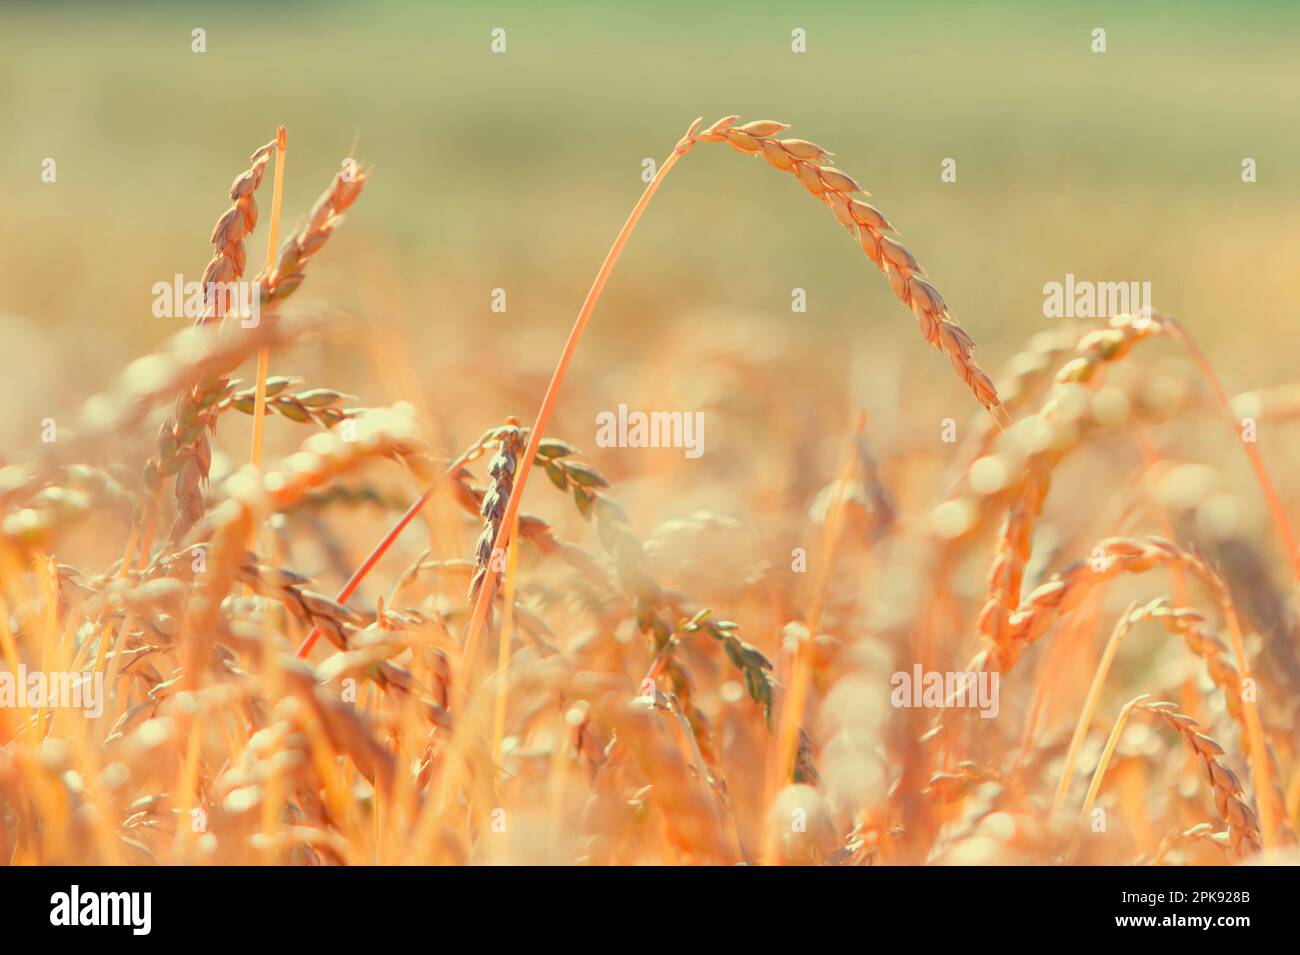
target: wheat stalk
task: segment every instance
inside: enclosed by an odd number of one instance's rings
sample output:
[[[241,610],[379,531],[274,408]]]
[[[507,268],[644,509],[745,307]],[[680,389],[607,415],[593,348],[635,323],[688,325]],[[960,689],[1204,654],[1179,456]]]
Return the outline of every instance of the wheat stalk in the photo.
[[[1092,550],[1089,558],[1075,562],[1032,591],[1009,616],[1003,641],[978,653],[973,661],[980,669],[989,668],[1005,671],[1011,669],[1023,651],[1040,637],[1058,619],[1078,606],[1091,590],[1121,575],[1141,573],[1160,567],[1180,569],[1213,587],[1218,577],[1202,558],[1162,538],[1151,536],[1145,539],[1114,537],[1101,540]]]
[[[204,513],[202,489],[207,481],[211,463],[211,450],[207,434],[215,421],[214,410],[225,390],[225,381],[218,380],[196,388],[181,398],[173,426],[169,430],[166,424],[160,436],[160,459],[179,458],[182,463],[177,475],[175,491],[176,514],[169,538],[178,542]],[[323,246],[340,222],[343,214],[357,198],[368,175],[350,164],[342,169],[313,207],[307,220],[282,247],[272,269],[260,289],[261,305],[269,311],[261,316],[261,324],[276,324],[275,310],[302,284],[304,266]],[[261,171],[251,178],[239,177],[233,189],[246,190],[247,196],[260,182],[269,154],[261,155]],[[236,258],[222,254],[220,258],[226,263],[213,266],[216,274],[231,274]],[[226,243],[237,228],[238,217],[229,219],[232,224],[223,233],[221,226],[229,216],[229,212],[218,224],[218,233]],[[243,263],[242,245],[238,262]],[[261,149],[275,149],[273,143]]]
[[[1290,563],[1294,579],[1300,584],[1300,546],[1282,501],[1273,483],[1256,443],[1252,441],[1241,441],[1241,446],[1250,464]],[[1235,437],[1241,437],[1238,428],[1240,423],[1234,415],[1231,401],[1213,367],[1187,331],[1177,322],[1169,321],[1170,330],[1186,350],[1209,387]],[[1267,841],[1270,827],[1265,823],[1265,837]]]
[[[1201,763],[1207,783],[1211,787],[1218,815],[1227,823],[1230,843],[1234,852],[1241,856],[1257,853],[1261,847],[1260,829],[1254,813],[1242,798],[1242,787],[1236,776],[1221,760],[1225,750],[1215,741],[1197,730],[1201,729],[1196,720],[1177,711],[1176,705],[1169,702],[1143,702],[1136,704],[1136,709],[1153,715],[1178,732],[1188,747]]]
[[[1103,685],[1121,641],[1127,634],[1136,618],[1134,606],[1130,604],[1117,622],[1102,652],[1086,697],[1069,743],[1055,796],[1050,811],[1051,816],[1057,813],[1064,805],[1076,761],[1100,698]]]
[[[203,513],[202,489],[210,471],[211,453],[208,431],[211,403],[206,400],[213,390],[225,384],[221,380],[194,386],[178,400],[174,417],[164,424],[159,436],[159,462],[175,456],[182,462],[176,473],[173,493],[177,514],[171,539],[178,539]],[[255,228],[258,216],[254,194],[263,180],[266,167],[276,150],[276,139],[255,151],[250,158],[251,166],[236,178],[229,192],[233,205],[218,219],[211,236],[214,253],[203,273],[202,288],[207,291],[216,283],[220,285],[232,283],[242,278],[246,263],[244,240]],[[218,311],[220,296],[211,298],[197,324],[205,324],[222,318]],[[161,477],[160,471],[148,471],[149,476]]]
[[[973,358],[974,340],[954,321],[940,293],[921,276],[927,275],[912,254],[890,234],[897,231],[880,211],[855,196],[867,194],[852,177],[828,164],[832,154],[807,140],[774,138],[789,126],[767,119],[734,126],[739,117],[732,115],[700,130],[698,120],[686,136],[698,142],[724,142],[740,153],[761,156],[774,168],[791,173],[808,192],[828,206],[838,222],[857,239],[866,255],[889,280],[896,297],[917,316],[922,335],[934,347],[946,353],[961,379],[985,408],[1003,425],[1009,421],[992,380],[981,370]]]
[[[244,241],[253,232],[258,220],[258,211],[254,195],[264,179],[266,167],[276,150],[278,140],[273,140],[255,151],[250,157],[251,166],[237,177],[228,192],[233,204],[217,221],[211,236],[214,253],[203,274],[202,286],[205,291],[214,283],[225,284],[239,280],[245,272],[246,260]],[[219,301],[209,301],[208,307],[198,321],[201,325],[222,317],[217,309]]]
[[[277,131],[275,155],[276,159],[273,184],[272,212],[268,229],[267,250],[264,272],[269,272],[274,264],[281,214],[287,146],[287,132],[284,126],[280,126]],[[269,351],[264,347],[258,353],[254,402],[254,420],[251,439],[250,462],[255,467],[261,467],[267,378],[269,365]]]
[[[699,141],[727,141],[742,152],[762,151],[779,169],[787,156],[789,169],[804,185],[829,204],[846,227],[855,230],[868,255],[890,278],[897,296],[917,314],[925,338],[948,354],[959,374],[983,406],[1000,419],[1006,417],[993,385],[972,359],[973,340],[951,319],[940,294],[920,277],[920,267],[905,248],[885,234],[893,229],[876,210],[848,194],[858,190],[851,178],[817,161],[826,156],[821,148],[795,140],[779,141],[768,138],[785,126],[770,122],[732,131],[733,116],[701,131],[702,119],[694,121],[647,186],[603,262],[573,326],[533,424],[516,483],[491,550],[503,552],[543,434],[579,342],[604,287],[633,229],[671,168]],[[427,487],[346,584],[341,599],[359,583],[433,493],[436,485]],[[494,592],[496,570],[489,564],[468,625],[465,647],[477,648],[477,635],[486,620],[490,601],[484,595]],[[310,649],[311,637],[300,651],[300,655]]]
[[[311,258],[320,251],[341,222],[344,214],[358,198],[368,178],[368,173],[348,160],[313,206],[306,220],[281,247],[262,288],[263,305],[278,307],[299,287],[304,279],[303,270]]]
[[[1228,825],[1229,840],[1234,852],[1243,857],[1260,849],[1260,832],[1253,812],[1240,798],[1242,790],[1238,778],[1219,760],[1225,751],[1211,738],[1198,732],[1199,725],[1193,718],[1177,712],[1175,704],[1167,702],[1150,702],[1145,693],[1122,706],[1095,771],[1080,814],[1086,818],[1091,812],[1113,754],[1131,713],[1135,711],[1143,712],[1161,720],[1179,733],[1192,753],[1201,763],[1207,781],[1211,788],[1219,815]]]
[[[1020,476],[1009,492],[1012,499],[988,574],[987,598],[977,622],[978,632],[991,647],[998,648],[1007,642],[1008,615],[1019,603],[1024,572],[1031,555],[1035,525],[1049,491],[1053,471],[1073,445],[1047,441],[1027,457]],[[1078,387],[1097,384],[1102,370],[1127,355],[1136,343],[1167,330],[1159,316],[1120,316],[1111,320],[1110,327],[1084,336],[1076,347],[1077,356],[1062,367],[1055,377],[1055,387],[1038,416],[1044,427],[1051,430],[1060,418],[1068,420],[1072,413],[1068,409],[1079,404],[1073,393]]]
[[[1230,647],[1212,631],[1204,615],[1194,609],[1172,607],[1165,601],[1156,601],[1138,611],[1137,616],[1158,621],[1170,634],[1180,636],[1191,653],[1202,660],[1210,680],[1222,694],[1229,713],[1238,727],[1240,744],[1248,764],[1253,766],[1256,759],[1266,760],[1270,768],[1269,781],[1262,792],[1255,793],[1259,802],[1269,801],[1269,816],[1285,825],[1287,815],[1284,798],[1272,781],[1276,759],[1265,735],[1261,732],[1258,738],[1263,742],[1264,752],[1257,755],[1253,750],[1256,736],[1251,727],[1251,720],[1242,699],[1243,685],[1241,674],[1229,659]]]

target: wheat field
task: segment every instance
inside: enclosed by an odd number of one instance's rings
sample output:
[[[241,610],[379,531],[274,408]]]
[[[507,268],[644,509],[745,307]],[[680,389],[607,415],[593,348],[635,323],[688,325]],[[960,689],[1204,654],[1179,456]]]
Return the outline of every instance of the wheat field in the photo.
[[[1285,292],[1300,200],[1293,185],[1247,184],[1234,151],[1219,188],[1188,172],[1175,195],[1160,196],[1158,161],[1115,189],[1164,211],[1161,229],[1118,201],[1093,223],[1031,177],[953,204],[937,198],[947,153],[926,140],[926,116],[892,102],[868,120],[808,78],[771,95],[780,115],[735,78],[670,80],[643,122],[608,89],[566,114],[510,104],[530,77],[546,76],[541,23],[516,10],[496,71],[519,49],[525,75],[470,74],[488,92],[483,116],[462,107],[443,131],[398,95],[408,149],[393,149],[380,98],[356,103],[337,74],[323,75],[311,106],[281,103],[232,73],[232,88],[258,105],[195,146],[153,142],[151,161],[93,135],[97,197],[71,143],[10,110],[26,164],[12,219],[31,240],[0,245],[0,329],[9,359],[0,450],[0,859],[14,865],[1209,865],[1300,862],[1300,629],[1294,602],[1300,571],[1300,463],[1292,452],[1300,406],[1285,315],[1266,306]],[[1039,318],[1039,288],[1067,274],[1151,279],[1155,301],[1110,315]],[[395,6],[361,30],[358,50],[397,49],[420,14]],[[463,16],[439,35],[489,59],[495,24]],[[285,59],[301,71],[337,38],[310,24]],[[1275,188],[1260,206],[1218,217],[1225,189]],[[894,49],[880,69],[906,73],[925,53]],[[938,27],[961,68],[982,54]],[[1287,74],[1265,46],[1252,62],[1270,81]],[[1089,252],[1112,227],[1144,235]],[[22,26],[48,41],[55,26],[28,12]],[[1053,229],[1022,228],[1040,198]],[[21,87],[39,75],[21,56],[9,68]],[[959,185],[982,166],[956,149]],[[584,95],[563,76],[547,81],[577,104]],[[899,45],[913,25],[901,19],[882,28]],[[236,27],[209,29],[214,58]],[[270,63],[256,38],[239,57]],[[831,28],[814,19],[808,49]]]

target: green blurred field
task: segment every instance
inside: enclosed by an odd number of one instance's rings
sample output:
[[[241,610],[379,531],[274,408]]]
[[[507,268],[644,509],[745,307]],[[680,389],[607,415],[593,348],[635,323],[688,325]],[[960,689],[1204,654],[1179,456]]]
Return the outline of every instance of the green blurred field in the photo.
[[[831,150],[895,222],[995,371],[1024,338],[1043,327],[1041,285],[1073,272],[1082,279],[1152,281],[1158,307],[1182,317],[1212,350],[1231,388],[1257,387],[1289,376],[1300,243],[1298,9],[1291,5],[1161,4],[1136,12],[1127,5],[938,4],[904,9],[889,4],[709,5],[670,2],[644,6],[579,4],[235,5],[220,11],[186,7],[14,6],[0,11],[0,120],[6,227],[0,237],[0,331],[7,344],[0,394],[7,404],[62,410],[176,328],[149,315],[151,284],[178,271],[197,276],[208,256],[207,235],[246,156],[283,122],[290,130],[285,225],[304,212],[349,149],[375,167],[371,187],[312,274],[300,300],[327,303],[406,342],[417,375],[443,365],[488,367],[504,351],[530,374],[545,374],[605,248],[641,189],[641,159],[662,158],[695,115],[780,119]],[[938,355],[928,353],[884,282],[829,216],[789,180],[720,146],[698,149],[673,175],[640,227],[602,305],[584,359],[591,374],[629,368],[666,340],[686,348],[711,307],[742,308],[752,323],[780,323],[794,348],[821,350],[829,373],[839,374],[852,352],[894,360],[964,414],[966,397]],[[538,387],[525,376],[521,401],[484,415],[531,407]],[[790,315],[790,288],[808,289],[809,313]],[[489,29],[508,29],[508,53],[489,54]],[[488,311],[491,288],[508,289],[508,315]],[[809,53],[790,53],[790,28],[808,30]],[[1109,53],[1089,52],[1092,27],[1108,29]],[[1258,159],[1260,182],[1240,183],[1243,156]],[[939,182],[940,159],[958,159],[958,183]],[[40,160],[57,158],[58,184],[40,183]],[[190,29],[207,29],[208,53],[190,53]],[[9,447],[30,429],[10,420],[0,435]]]

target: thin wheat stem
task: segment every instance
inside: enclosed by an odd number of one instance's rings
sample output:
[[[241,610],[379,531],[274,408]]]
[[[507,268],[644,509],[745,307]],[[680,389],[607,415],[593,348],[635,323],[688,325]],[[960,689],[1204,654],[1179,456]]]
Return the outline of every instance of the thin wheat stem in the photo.
[[[1300,582],[1300,548],[1281,499],[1269,475],[1262,458],[1254,442],[1240,441],[1249,460],[1278,532],[1281,537],[1296,580]],[[1216,399],[1236,431],[1231,402],[1213,367],[1203,353],[1179,323],[1167,320],[1170,329],[1183,345],[1209,385]]]
[[[1117,623],[1107,643],[1094,673],[1093,679],[1070,741],[1061,776],[1049,816],[1055,815],[1064,804],[1077,758],[1101,695],[1101,691],[1121,641],[1131,627],[1136,604],[1130,604]]]
[[[269,276],[274,268],[276,259],[279,223],[281,215],[283,188],[283,176],[287,143],[287,131],[283,125],[277,128],[276,153],[273,182],[272,207],[267,233],[267,248],[264,275]],[[261,468],[263,453],[263,438],[266,408],[267,379],[269,371],[269,350],[264,344],[258,351],[250,457],[250,461],[255,468]],[[249,529],[248,548],[256,551],[258,525],[252,524]],[[264,827],[269,837],[273,820],[266,815],[270,810],[264,809]],[[246,597],[252,594],[251,588],[245,583],[244,592]]]
[[[1151,694],[1144,693],[1126,703],[1121,709],[1106,743],[1094,773],[1082,807],[1080,815],[1086,820],[1094,804],[1113,754],[1121,737],[1129,716],[1134,707],[1145,701]]]
[[[1122,735],[1132,710],[1149,698],[1150,693],[1144,693],[1124,704],[1119,713],[1104,747],[1093,775],[1079,815],[1083,820],[1087,820],[1098,795],[1111,759]],[[1065,861],[1067,865],[1073,865],[1079,846],[1079,840],[1077,836],[1071,844]]]
[[[834,483],[834,495],[826,514],[818,560],[818,571],[812,587],[809,606],[804,622],[807,629],[804,639],[797,639],[790,661],[789,686],[785,694],[777,724],[775,744],[765,776],[765,806],[771,805],[780,789],[789,779],[794,763],[811,678],[809,646],[819,633],[822,613],[835,561],[835,552],[843,530],[846,497],[857,466],[856,443],[867,425],[865,413],[859,412],[844,447]],[[775,854],[774,831],[767,827],[759,861],[770,861]]]
[[[509,537],[536,454],[566,375],[584,331],[611,273],[638,221],[661,184],[679,159],[694,145],[693,134],[699,123],[698,119],[660,167],[647,187],[618,234],[596,276],[571,330],[530,431],[529,441],[493,549],[494,553],[509,543]],[[479,637],[495,587],[497,572],[490,562],[463,639],[461,662],[455,673],[462,678],[466,671],[466,663],[473,660],[477,652]]]
[[[515,526],[511,530],[511,542],[507,553],[505,578],[503,586],[503,607],[498,651],[497,680],[497,692],[494,715],[492,749],[494,762],[500,765],[502,740],[504,735],[508,686],[507,673],[510,660],[518,553],[517,526],[519,518],[516,514]]]
[[[272,206],[267,236],[268,240],[264,275],[270,276],[276,262],[279,222],[281,214],[283,190],[283,178],[287,147],[287,130],[282,126],[277,129],[275,167],[274,172]],[[269,350],[264,346],[258,352],[257,374],[250,460],[254,467],[261,467],[264,425],[266,403],[266,383],[269,367]]]
[[[264,275],[270,276],[276,264],[279,222],[281,214],[283,189],[283,177],[287,144],[287,131],[283,125],[277,129],[272,205],[267,234],[268,241]],[[264,344],[258,351],[250,458],[252,465],[256,468],[261,468],[263,453],[263,441],[267,394],[267,379],[269,371],[269,350]],[[249,548],[256,550],[257,525],[250,527]]]

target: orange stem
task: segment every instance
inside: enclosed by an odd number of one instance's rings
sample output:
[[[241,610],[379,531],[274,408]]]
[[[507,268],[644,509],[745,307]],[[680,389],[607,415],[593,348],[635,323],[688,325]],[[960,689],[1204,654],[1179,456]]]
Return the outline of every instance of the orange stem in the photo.
[[[275,164],[271,215],[268,227],[266,262],[263,275],[268,278],[275,264],[283,186],[283,174],[287,144],[287,130],[281,125],[277,131]],[[250,459],[253,466],[260,469],[262,463],[264,420],[266,409],[266,385],[269,369],[269,351],[264,345],[259,350],[258,355]],[[255,522],[248,530],[247,546],[249,550],[256,550],[258,528]],[[245,597],[252,594],[251,585],[246,584],[244,588]]]
[[[1268,473],[1258,449],[1251,442],[1241,441],[1247,455],[1275,524],[1284,544],[1296,580],[1300,582],[1300,549],[1280,497]],[[1211,365],[1180,324],[1167,320],[1176,336],[1182,343],[1208,383],[1218,402],[1228,417],[1232,419],[1230,400]]]
[[[275,164],[271,216],[269,221],[267,251],[264,273],[268,278],[275,264],[283,193],[283,176],[287,147],[287,130],[281,125],[277,131]],[[260,468],[262,459],[264,420],[266,401],[266,384],[269,368],[269,355],[266,346],[259,349],[258,360],[251,451],[250,458],[252,465]]]
[[[684,139],[661,165],[652,181],[648,185],[617,236],[596,276],[572,328],[532,426],[528,444],[493,547],[494,554],[507,545],[533,463],[560,390],[581,338],[608,279],[624,247],[641,216],[666,176],[676,163],[694,144],[694,140]],[[468,661],[473,660],[477,652],[479,637],[494,592],[498,573],[490,560],[464,638],[460,666],[456,668],[457,682],[462,683]],[[465,688],[462,684],[457,690],[463,695]]]

